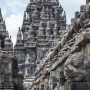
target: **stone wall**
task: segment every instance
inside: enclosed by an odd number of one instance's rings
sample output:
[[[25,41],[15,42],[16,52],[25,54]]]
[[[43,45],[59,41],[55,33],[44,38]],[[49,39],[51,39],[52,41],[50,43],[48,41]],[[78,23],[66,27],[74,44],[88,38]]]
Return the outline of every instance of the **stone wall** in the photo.
[[[23,90],[23,84],[22,80],[23,82],[22,72],[21,74],[18,70],[18,65],[17,60],[15,56],[15,54],[13,50],[13,44],[11,40],[11,37],[6,29],[5,21],[4,21],[2,16],[1,9],[0,10],[0,90]]]
[[[90,59],[89,61],[90,55],[90,20],[90,16],[89,18],[90,10],[90,0],[86,0],[87,3],[86,4],[81,6],[79,11],[75,13],[75,18],[72,19],[72,21],[71,25],[68,29],[66,33],[62,36],[62,38],[58,43],[58,44],[54,49],[54,51],[48,53],[47,57],[46,57],[42,60],[44,61],[40,63],[39,68],[36,72],[36,76],[33,83],[31,89],[29,90],[90,90],[90,74],[89,76],[90,70]]]

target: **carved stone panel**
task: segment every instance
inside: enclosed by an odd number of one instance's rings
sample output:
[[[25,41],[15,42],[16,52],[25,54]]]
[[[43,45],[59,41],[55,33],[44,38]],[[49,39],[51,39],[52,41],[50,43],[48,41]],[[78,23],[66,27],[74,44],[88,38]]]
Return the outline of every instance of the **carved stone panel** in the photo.
[[[65,85],[67,86],[63,88],[65,89],[63,90],[90,90],[90,82],[72,82]]]

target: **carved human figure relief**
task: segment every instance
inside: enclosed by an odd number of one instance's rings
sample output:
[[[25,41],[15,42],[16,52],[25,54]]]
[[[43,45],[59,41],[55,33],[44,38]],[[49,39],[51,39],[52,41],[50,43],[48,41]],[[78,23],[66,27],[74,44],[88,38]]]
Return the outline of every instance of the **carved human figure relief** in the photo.
[[[29,58],[29,54],[27,52],[26,56],[26,60],[30,59]]]
[[[80,79],[80,81],[83,77],[85,73],[85,70],[83,69],[84,55],[82,52],[77,52],[79,53],[75,53],[68,58],[65,64],[64,75],[65,75],[67,79],[72,79],[70,78],[78,80]]]
[[[46,53],[47,51],[46,47],[45,49],[44,47],[43,49],[41,49],[38,53],[40,59],[42,59]]]

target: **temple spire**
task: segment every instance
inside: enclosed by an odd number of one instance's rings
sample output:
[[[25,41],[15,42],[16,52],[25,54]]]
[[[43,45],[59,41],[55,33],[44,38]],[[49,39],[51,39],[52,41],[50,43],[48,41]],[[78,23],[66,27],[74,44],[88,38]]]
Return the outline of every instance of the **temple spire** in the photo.
[[[3,20],[1,9],[0,7],[0,22],[4,21]]]
[[[90,0],[86,0],[86,4],[88,4],[90,1]]]
[[[1,7],[0,10],[0,17],[2,17]]]
[[[19,28],[17,36],[17,40],[22,40],[22,33],[20,27]]]

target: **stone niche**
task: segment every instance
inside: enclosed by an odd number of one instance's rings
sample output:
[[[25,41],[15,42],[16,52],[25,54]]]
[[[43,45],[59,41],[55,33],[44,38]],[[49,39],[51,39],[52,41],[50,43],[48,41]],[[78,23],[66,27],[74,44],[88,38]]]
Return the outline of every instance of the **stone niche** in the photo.
[[[87,55],[88,60],[90,60],[90,43],[87,43],[85,47],[86,57]]]
[[[85,81],[87,82],[71,82],[67,84],[65,84],[64,90],[90,90],[90,81]]]
[[[90,32],[86,32],[86,30],[83,34],[82,32],[81,35],[82,39],[78,39],[82,41],[80,41],[80,46],[78,45],[79,48],[82,47],[81,50],[76,52],[76,51],[71,55],[70,56],[67,60],[66,59],[65,66],[66,66],[64,70],[66,73],[63,74],[66,76],[67,81],[64,85],[64,90],[90,90]]]

